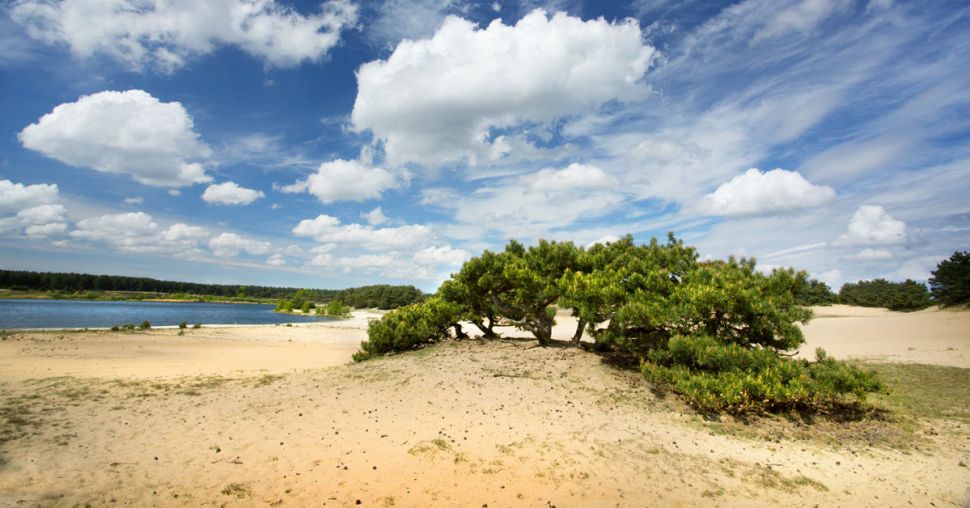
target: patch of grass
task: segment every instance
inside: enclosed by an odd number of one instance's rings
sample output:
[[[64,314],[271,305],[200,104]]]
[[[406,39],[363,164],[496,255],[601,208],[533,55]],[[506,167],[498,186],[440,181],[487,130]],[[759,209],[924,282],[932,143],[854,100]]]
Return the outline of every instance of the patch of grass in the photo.
[[[275,382],[284,378],[284,375],[276,375],[267,374],[255,379],[253,385],[255,387],[267,386]]]
[[[864,366],[878,372],[885,385],[885,390],[871,397],[871,401],[892,411],[919,418],[940,419],[950,419],[970,423],[970,369],[922,364],[884,363],[865,363]]]
[[[228,496],[233,496],[242,499],[249,497],[251,493],[250,489],[244,485],[239,483],[231,483],[221,490],[221,494]]]

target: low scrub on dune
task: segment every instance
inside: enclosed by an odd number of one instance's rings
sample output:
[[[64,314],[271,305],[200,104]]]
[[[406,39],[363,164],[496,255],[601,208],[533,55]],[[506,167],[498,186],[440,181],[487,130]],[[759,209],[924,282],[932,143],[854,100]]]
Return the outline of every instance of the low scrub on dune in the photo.
[[[865,400],[866,394],[881,389],[875,374],[829,358],[819,349],[816,361],[794,360],[786,354],[802,345],[805,339],[796,323],[809,321],[812,313],[805,305],[806,288],[817,293],[803,272],[777,268],[766,274],[757,270],[754,259],[700,261],[697,252],[670,234],[664,244],[654,239],[648,244],[636,245],[631,236],[583,249],[569,242],[542,241],[530,248],[512,240],[502,253],[487,251],[465,263],[432,297],[420,303],[392,311],[369,325],[368,338],[354,358],[358,362],[380,355],[414,349],[452,337],[466,337],[461,323],[472,323],[486,339],[499,337],[493,326],[508,323],[531,333],[542,346],[558,343],[551,337],[557,309],[568,309],[577,320],[577,330],[566,344],[629,356],[638,362],[645,377],[660,388],[678,393],[699,410],[707,412],[798,411],[828,411]],[[588,334],[592,342],[582,340]]]

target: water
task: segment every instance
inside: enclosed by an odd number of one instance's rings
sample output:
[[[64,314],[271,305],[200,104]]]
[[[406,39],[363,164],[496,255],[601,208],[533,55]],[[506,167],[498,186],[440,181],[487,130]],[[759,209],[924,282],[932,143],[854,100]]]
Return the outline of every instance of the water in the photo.
[[[332,318],[273,313],[274,305],[182,302],[132,302],[65,300],[0,299],[0,329],[37,328],[103,328],[130,323],[137,325],[146,319],[154,326],[177,325],[183,321],[189,324],[267,324],[324,321]]]

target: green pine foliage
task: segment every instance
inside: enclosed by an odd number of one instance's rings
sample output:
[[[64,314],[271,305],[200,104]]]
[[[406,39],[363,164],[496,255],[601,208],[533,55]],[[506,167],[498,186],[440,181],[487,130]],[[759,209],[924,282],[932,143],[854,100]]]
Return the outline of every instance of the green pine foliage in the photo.
[[[681,394],[687,402],[702,412],[721,412],[742,413],[776,411],[831,411],[864,401],[866,394],[881,389],[881,385],[873,372],[860,369],[830,358],[820,349],[816,351],[817,361],[795,360],[781,356],[774,350],[767,348],[747,348],[737,344],[725,343],[705,335],[672,337],[666,348],[652,349],[642,362],[641,370],[649,381]]]
[[[932,276],[929,281],[932,295],[935,300],[944,306],[970,305],[970,251],[955,252],[950,258],[939,263],[936,270],[932,272]]]
[[[387,353],[411,350],[448,338],[450,329],[455,328],[457,335],[463,335],[458,322],[461,316],[461,308],[438,297],[432,297],[422,302],[390,311],[379,320],[370,321],[368,328],[368,340],[361,342],[361,350],[353,355],[353,360],[359,362]]]
[[[839,293],[839,300],[842,304],[869,307],[880,307],[895,311],[911,311],[924,309],[932,305],[929,292],[924,284],[908,279],[902,282],[891,282],[884,279],[875,279],[875,280],[844,284]]]
[[[585,331],[593,337],[597,349],[624,353],[639,361],[644,377],[679,394],[701,411],[825,411],[864,401],[866,394],[881,388],[875,375],[831,359],[819,350],[816,361],[794,360],[783,353],[800,347],[805,339],[797,324],[807,322],[812,314],[806,306],[806,287],[816,296],[831,299],[831,292],[824,284],[807,280],[807,274],[790,269],[776,269],[767,274],[757,270],[754,259],[699,261],[697,251],[670,234],[665,242],[653,241],[637,246],[631,236],[585,249],[568,242],[541,241],[530,248],[512,240],[501,253],[488,251],[470,260],[440,288],[437,294],[424,302],[395,310],[369,325],[368,338],[353,359],[360,361],[388,353],[415,349],[452,336],[463,336],[459,322],[472,322],[487,338],[496,337],[493,328],[496,323],[511,324],[534,335],[540,345],[551,345],[557,307],[570,309],[579,322],[571,344],[579,346]]]
[[[824,306],[831,305],[837,302],[837,296],[827,284],[816,279],[809,279],[798,290],[795,295],[796,300],[802,305],[811,306]]]
[[[322,313],[328,316],[336,317],[348,315],[351,309],[339,300],[333,300],[324,307],[319,307],[317,310],[318,313]]]

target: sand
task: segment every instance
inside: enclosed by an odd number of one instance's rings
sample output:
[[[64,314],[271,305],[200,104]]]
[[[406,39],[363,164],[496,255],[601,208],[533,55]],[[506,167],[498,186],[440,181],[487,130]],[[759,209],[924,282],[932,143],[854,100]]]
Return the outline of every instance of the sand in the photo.
[[[345,364],[365,332],[367,315],[358,315],[351,321],[290,327],[208,327],[178,336],[174,329],[143,332],[17,333],[0,343],[0,506],[150,505],[157,506],[379,506],[690,506],[698,505],[793,506],[966,506],[969,491],[970,430],[966,424],[945,420],[917,421],[918,446],[906,448],[867,443],[866,428],[846,427],[851,435],[841,442],[806,440],[784,433],[768,438],[718,432],[673,398],[659,398],[635,372],[605,364],[600,357],[575,349],[536,347],[534,341],[451,341],[421,351],[359,364]],[[817,319],[805,327],[809,351],[820,345],[835,356],[965,366],[970,342],[969,312],[936,311],[908,314],[835,307],[817,310]],[[563,319],[556,336],[569,337],[573,328]]]

